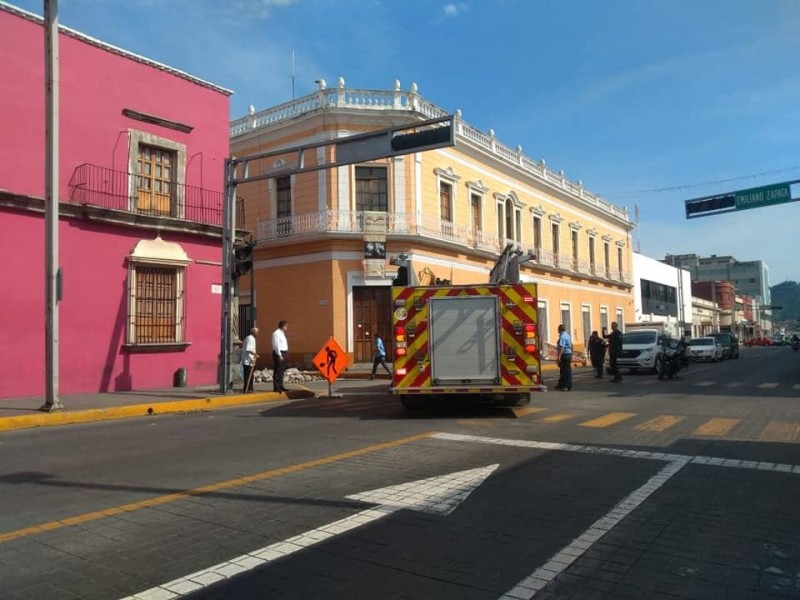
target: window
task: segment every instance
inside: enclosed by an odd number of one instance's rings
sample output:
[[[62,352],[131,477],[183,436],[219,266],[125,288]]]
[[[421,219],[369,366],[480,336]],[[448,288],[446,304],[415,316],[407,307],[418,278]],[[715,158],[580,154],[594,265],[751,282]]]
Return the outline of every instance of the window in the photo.
[[[504,208],[503,203],[497,203],[497,234],[500,241],[505,239],[504,225],[505,227]]]
[[[589,254],[590,272],[594,275],[596,271],[595,246],[595,239],[592,235],[589,238]]]
[[[140,144],[138,148],[138,154],[136,162],[136,211],[145,214],[160,216],[178,216],[177,206],[175,200],[175,152],[155,146]]]
[[[137,344],[170,344],[183,342],[182,280],[183,268],[137,265],[132,272],[134,282],[132,286],[132,298],[135,309],[130,316],[132,320],[130,328],[131,336],[130,342]]]
[[[623,309],[617,307],[616,312],[616,321],[621,332],[624,332],[624,316]]]
[[[572,256],[572,266],[573,270],[578,270],[579,262],[579,233],[577,229],[572,229],[571,232]]]
[[[623,273],[623,250],[621,246],[617,246],[617,262],[619,274],[620,279],[621,278]]]
[[[504,204],[505,206],[505,237],[508,239],[513,239],[515,230],[514,217],[514,209],[513,204],[510,198],[507,198]]]
[[[453,196],[453,185],[447,182],[441,181],[439,183],[440,211],[440,217],[443,222],[453,223],[453,210],[452,206]]]
[[[565,329],[568,334],[572,335],[571,318],[571,307],[569,303],[562,302],[560,306],[561,316],[561,324],[564,325]]]
[[[471,220],[473,232],[477,233],[482,231],[482,217],[481,219],[482,195],[473,192],[470,196]]]
[[[541,217],[537,216],[533,216],[533,241],[535,249],[540,249],[542,245],[542,222]]]
[[[166,345],[185,344],[185,296],[184,292],[185,268],[191,262],[179,244],[162,240],[159,235],[155,240],[142,240],[138,242],[132,254],[128,256],[128,287],[127,346],[147,345]]]
[[[356,209],[358,211],[373,211],[388,212],[388,171],[386,167],[355,167]]]
[[[583,337],[584,347],[588,350],[588,341],[591,334],[591,307],[588,305],[582,305],[582,317]]]
[[[602,306],[600,308],[600,317],[601,335],[605,335],[610,332],[608,311],[608,307]]]
[[[554,266],[559,267],[559,226],[557,223],[553,223],[551,227],[552,235],[552,247]]]
[[[287,176],[288,177],[281,177],[276,179],[276,197],[277,217],[278,219],[291,217],[292,212],[291,208],[291,178]]]
[[[607,278],[610,277],[610,245],[608,241],[604,241],[604,259],[605,275]]]
[[[543,349],[545,344],[549,341],[547,301],[538,301],[537,314],[538,330],[540,337],[540,345]]]

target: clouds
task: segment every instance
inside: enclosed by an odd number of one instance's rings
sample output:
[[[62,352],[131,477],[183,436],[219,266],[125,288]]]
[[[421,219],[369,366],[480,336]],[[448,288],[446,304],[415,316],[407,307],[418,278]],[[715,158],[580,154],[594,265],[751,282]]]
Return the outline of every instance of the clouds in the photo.
[[[451,2],[443,5],[433,21],[436,22],[443,22],[443,21],[456,19],[462,15],[469,7],[466,2]]]

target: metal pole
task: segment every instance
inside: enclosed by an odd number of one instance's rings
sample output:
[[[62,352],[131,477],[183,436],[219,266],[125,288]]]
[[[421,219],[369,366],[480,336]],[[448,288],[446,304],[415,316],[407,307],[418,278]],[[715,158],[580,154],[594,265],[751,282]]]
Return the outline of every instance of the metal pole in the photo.
[[[222,250],[222,287],[221,310],[221,336],[219,378],[219,392],[227,393],[230,380],[231,332],[232,321],[231,320],[233,287],[232,272],[233,249],[236,227],[235,204],[235,196],[236,184],[234,183],[235,165],[232,160],[227,158],[225,168],[225,190],[223,212]]]
[[[60,274],[58,266],[59,247],[58,243],[59,211],[59,98],[58,0],[45,0],[44,5],[45,59],[45,96],[46,110],[45,137],[46,141],[45,156],[45,335],[45,367],[46,399],[40,410],[49,412],[65,408],[59,398],[59,320],[58,303],[60,299]]]

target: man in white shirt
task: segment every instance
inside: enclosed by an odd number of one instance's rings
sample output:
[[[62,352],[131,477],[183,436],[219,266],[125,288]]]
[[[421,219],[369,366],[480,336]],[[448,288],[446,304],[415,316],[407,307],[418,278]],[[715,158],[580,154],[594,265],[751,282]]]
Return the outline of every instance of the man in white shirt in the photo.
[[[244,381],[243,388],[243,393],[247,393],[252,392],[253,374],[258,356],[256,352],[256,337],[259,331],[257,327],[253,327],[249,335],[245,337],[243,344],[241,358],[242,356],[243,376]]]
[[[278,324],[278,328],[273,332],[272,337],[273,361],[274,365],[273,376],[273,383],[274,391],[279,392],[286,392],[284,385],[284,374],[287,367],[288,343],[286,335],[286,331],[288,324],[286,320],[280,320]]]

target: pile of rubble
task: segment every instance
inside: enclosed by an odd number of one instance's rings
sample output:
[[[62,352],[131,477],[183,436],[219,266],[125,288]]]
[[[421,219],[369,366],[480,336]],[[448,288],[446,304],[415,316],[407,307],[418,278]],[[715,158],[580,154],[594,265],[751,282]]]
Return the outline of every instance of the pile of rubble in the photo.
[[[298,384],[315,381],[321,381],[323,378],[314,372],[302,371],[296,368],[290,368],[285,371],[284,378],[284,384],[291,384],[293,383]],[[271,383],[273,380],[273,369],[263,368],[265,369],[256,369],[253,374],[254,383]]]

